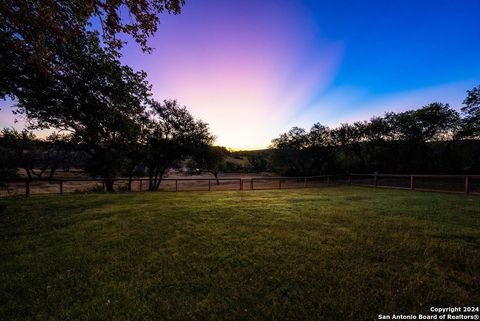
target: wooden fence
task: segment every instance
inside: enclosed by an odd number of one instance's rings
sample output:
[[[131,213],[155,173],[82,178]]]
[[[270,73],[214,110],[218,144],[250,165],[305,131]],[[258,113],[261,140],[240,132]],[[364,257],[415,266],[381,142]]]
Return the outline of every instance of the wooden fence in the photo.
[[[330,186],[340,184],[340,180],[346,181],[346,176],[332,175],[326,176],[290,177],[266,177],[244,178],[219,178],[218,181],[214,178],[163,178],[158,191],[169,191],[173,192],[184,191],[213,191],[244,190],[284,189],[293,188],[306,188]],[[77,179],[29,179],[13,180],[3,183],[2,190],[0,196],[29,196],[37,194],[54,194],[96,192],[106,192],[106,181],[113,182],[115,191],[148,191],[149,183],[149,178],[135,178],[131,179],[125,178],[106,179],[88,178],[79,178]]]
[[[350,174],[348,180],[350,185],[362,186],[366,186],[378,188],[388,188],[412,190],[455,193],[464,194],[480,194],[480,175],[412,175],[390,174]]]
[[[307,176],[297,177],[265,177],[243,178],[219,178],[218,182],[213,178],[163,178],[158,191],[203,191],[256,190],[302,188],[324,187],[346,185],[426,191],[455,193],[480,195],[480,175],[409,175],[387,174],[351,174],[345,175]],[[99,192],[106,192],[105,179],[85,178],[77,179],[52,179],[14,180],[7,182],[2,182],[0,196],[28,196],[38,194],[53,194]],[[122,191],[131,192],[148,190],[149,178],[114,178],[114,191]]]

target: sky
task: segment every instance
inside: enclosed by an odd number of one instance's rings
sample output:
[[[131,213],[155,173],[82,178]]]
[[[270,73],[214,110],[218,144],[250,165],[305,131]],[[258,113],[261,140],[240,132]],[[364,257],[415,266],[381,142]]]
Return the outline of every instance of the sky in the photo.
[[[217,138],[216,144],[239,150],[266,148],[273,139],[293,126],[308,128],[317,122],[333,127],[345,122],[365,120],[388,111],[399,111],[418,108],[433,101],[448,103],[459,110],[467,91],[480,83],[480,0],[415,0],[364,1],[356,0],[295,1],[289,0],[251,0],[235,1],[213,0],[187,0],[181,14],[177,16],[162,16],[158,31],[148,44],[156,49],[151,54],[143,53],[137,44],[131,42],[123,49],[122,61],[137,70],[145,70],[153,87],[153,95],[157,100],[176,99],[188,108],[194,116],[207,122]],[[4,107],[0,113],[0,126],[7,127],[12,120]]]

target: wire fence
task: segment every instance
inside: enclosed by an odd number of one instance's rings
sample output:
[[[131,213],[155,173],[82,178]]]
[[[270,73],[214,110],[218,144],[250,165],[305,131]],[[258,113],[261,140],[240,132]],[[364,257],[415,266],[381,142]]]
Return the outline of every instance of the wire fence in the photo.
[[[290,177],[266,177],[244,178],[163,178],[155,191],[173,192],[186,191],[215,191],[280,189],[321,187],[338,185],[347,181],[346,176],[332,175],[326,176]],[[130,179],[126,178],[105,179],[97,178],[76,178],[74,179],[19,179],[1,183],[0,190],[0,196],[27,196],[42,194],[88,193],[91,192],[107,192],[107,182],[113,183],[113,192],[134,192],[149,191],[150,181],[148,178],[134,178]]]
[[[344,175],[305,176],[299,177],[265,177],[243,178],[181,178],[163,178],[155,191],[171,192],[188,191],[215,191],[289,189],[326,187],[348,185],[384,188],[456,193],[480,195],[480,175],[409,175],[387,174],[352,174]],[[113,192],[134,192],[149,191],[150,182],[149,178],[117,178],[113,179],[89,178],[76,178],[74,179],[18,179],[0,183],[0,197],[13,196],[27,196],[42,194],[55,194],[101,192],[106,192],[107,182],[113,183]]]
[[[383,188],[389,188],[413,190],[467,194],[480,195],[480,175],[409,175],[387,174],[349,174],[349,184],[353,185]]]

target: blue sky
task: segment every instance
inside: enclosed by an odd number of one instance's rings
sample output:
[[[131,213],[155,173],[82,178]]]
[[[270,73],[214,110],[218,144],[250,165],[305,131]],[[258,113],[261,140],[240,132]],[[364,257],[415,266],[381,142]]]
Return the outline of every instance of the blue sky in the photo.
[[[334,86],[358,85],[374,94],[381,94],[409,90],[476,78],[480,75],[480,17],[480,1],[403,1],[309,1],[306,5],[312,14],[318,34],[332,41],[342,41],[345,45],[345,53]]]

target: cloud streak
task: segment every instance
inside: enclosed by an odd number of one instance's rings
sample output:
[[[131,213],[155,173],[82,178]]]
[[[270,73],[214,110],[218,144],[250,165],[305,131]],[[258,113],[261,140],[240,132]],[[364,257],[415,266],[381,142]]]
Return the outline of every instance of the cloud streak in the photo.
[[[333,80],[340,65],[343,52],[342,44],[323,40],[318,36],[305,9],[300,6],[294,8],[286,1],[267,1],[255,5],[255,11],[248,2],[236,3],[217,2],[206,18],[205,6],[193,4],[187,7],[183,16],[168,18],[152,44],[158,49],[147,60],[138,61],[129,59],[131,48],[126,52],[126,61],[140,69],[146,69],[149,73],[156,99],[175,98],[188,107],[194,115],[208,122],[212,130],[218,137],[217,143],[238,149],[249,149],[266,147],[279,132],[279,128],[317,95],[328,87]]]

